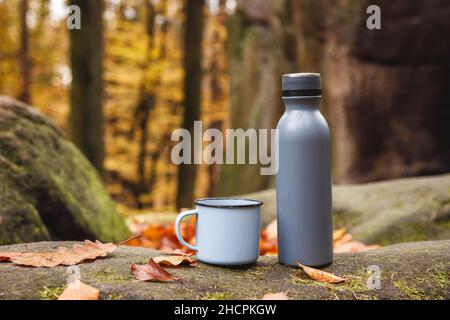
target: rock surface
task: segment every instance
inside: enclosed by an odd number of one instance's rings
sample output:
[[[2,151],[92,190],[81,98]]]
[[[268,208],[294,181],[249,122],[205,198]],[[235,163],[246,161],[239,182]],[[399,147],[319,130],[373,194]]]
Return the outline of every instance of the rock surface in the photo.
[[[9,98],[0,96],[0,244],[40,241],[53,239],[61,240],[99,239],[103,241],[119,241],[127,238],[129,232],[123,220],[117,213],[113,202],[108,195],[95,169],[69,140],[65,138],[59,130],[41,114],[31,107]]]
[[[346,227],[355,238],[367,243],[390,244],[400,242],[413,241],[450,239],[450,174],[444,175],[415,178],[407,178],[367,184],[334,186],[333,193],[334,228]],[[262,219],[263,225],[270,223],[276,216],[275,190],[268,190],[243,196],[260,200],[264,202],[262,209]]]
[[[283,266],[279,264],[274,256],[261,257],[256,265],[245,268],[227,268],[208,265],[200,263],[196,268],[178,268],[168,270],[183,281],[171,283],[141,282],[130,277],[130,266],[132,262],[145,263],[151,257],[162,255],[158,251],[132,247],[121,247],[110,257],[80,264],[81,280],[85,283],[99,289],[101,293],[101,299],[260,299],[264,294],[285,291],[291,299],[450,299],[449,273],[450,267],[450,241],[434,241],[399,244],[376,250],[355,254],[336,254],[333,265],[325,269],[346,279],[345,284],[333,285],[314,282],[298,269]],[[31,268],[16,266],[11,263],[0,263],[0,299],[35,299],[54,298],[62,291],[67,279],[66,267],[46,268]],[[43,242],[0,247],[0,252],[9,251],[47,251],[63,245],[70,246],[70,242]],[[372,265],[380,266],[381,276],[380,289],[369,289],[366,283],[372,274],[366,269]]]

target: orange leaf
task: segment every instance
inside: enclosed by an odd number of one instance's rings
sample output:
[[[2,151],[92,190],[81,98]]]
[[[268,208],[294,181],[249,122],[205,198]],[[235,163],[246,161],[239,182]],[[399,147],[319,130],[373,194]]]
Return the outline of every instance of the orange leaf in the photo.
[[[323,271],[313,268],[305,266],[298,262],[297,263],[297,264],[308,276],[317,281],[335,284],[345,282],[345,279],[342,278],[327,272]]]
[[[170,282],[178,279],[172,275],[159,266],[153,259],[150,259],[148,263],[144,265],[138,265],[133,263],[131,266],[131,272],[134,277],[138,280],[143,281],[153,281]]]
[[[347,232],[346,228],[341,228],[339,229],[334,231],[333,234],[333,243],[335,243],[340,240],[341,240],[343,236],[347,234]]]
[[[10,261],[18,265],[37,267],[46,267],[51,268],[60,265],[68,265],[66,266],[75,265],[86,260],[93,260],[100,257],[105,257],[116,249],[116,245],[110,243],[104,244],[98,241],[94,243],[86,239],[83,245],[77,244],[73,245],[72,250],[65,247],[60,247],[54,251],[48,252],[37,252],[15,253],[0,253],[0,261]]]
[[[3,252],[5,253],[0,253],[0,262],[8,262],[12,259],[16,257],[22,253],[16,252]]]
[[[345,233],[341,238],[333,242],[334,247],[340,246],[340,245],[351,242],[353,239],[352,235],[349,233]]]
[[[288,300],[288,297],[285,292],[278,292],[280,293],[269,294],[265,294],[262,299],[263,300]]]
[[[74,281],[70,283],[68,287],[66,288],[58,299],[59,300],[99,300],[99,290],[83,283],[78,280],[74,280]]]
[[[158,240],[158,241],[162,238],[165,233],[166,229],[163,225],[155,224],[150,224],[147,228],[142,234],[147,240]]]
[[[169,267],[174,267],[184,265],[194,267],[198,265],[198,261],[194,259],[184,255],[183,256],[179,255],[174,255],[172,256],[161,256],[153,258],[154,261],[158,264],[162,266]]]

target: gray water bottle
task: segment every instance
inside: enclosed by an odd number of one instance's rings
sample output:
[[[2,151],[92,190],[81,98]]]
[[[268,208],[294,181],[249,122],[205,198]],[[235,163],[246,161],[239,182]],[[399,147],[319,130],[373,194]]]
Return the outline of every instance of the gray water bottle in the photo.
[[[279,166],[276,181],[279,259],[280,263],[288,265],[296,265],[297,261],[304,265],[320,267],[332,263],[333,257],[331,183],[331,148],[329,126],[319,110],[322,93],[322,86],[320,74],[313,73],[285,74],[282,79],[283,97],[286,109],[278,124],[279,134]]]

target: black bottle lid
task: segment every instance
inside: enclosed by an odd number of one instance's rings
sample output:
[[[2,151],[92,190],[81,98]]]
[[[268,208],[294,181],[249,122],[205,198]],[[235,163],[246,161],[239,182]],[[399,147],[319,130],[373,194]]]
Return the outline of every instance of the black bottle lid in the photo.
[[[322,84],[321,77],[320,73],[293,73],[283,75],[282,79],[282,83],[283,97],[309,96],[322,96]]]

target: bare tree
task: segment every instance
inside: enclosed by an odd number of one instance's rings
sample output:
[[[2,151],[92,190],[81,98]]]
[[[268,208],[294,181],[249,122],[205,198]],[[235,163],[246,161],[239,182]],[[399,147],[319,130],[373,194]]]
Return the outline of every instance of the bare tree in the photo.
[[[19,55],[21,76],[22,84],[19,95],[19,99],[27,103],[31,103],[31,95],[30,91],[31,81],[31,66],[29,54],[29,31],[27,23],[27,17],[29,6],[29,0],[20,0],[20,26],[21,24],[20,33],[20,51]]]
[[[184,110],[183,127],[187,129],[193,134],[194,121],[200,119],[201,87],[202,72],[201,68],[202,52],[202,42],[204,22],[204,0],[190,0],[185,2],[184,55],[184,67],[185,71],[184,86]],[[178,208],[191,206],[193,202],[196,173],[196,168],[194,164],[183,164],[179,166],[178,178],[177,203]]]
[[[81,30],[70,30],[70,53],[73,81],[72,79],[71,100],[71,112],[70,116],[71,124],[71,132],[73,140],[97,169],[102,176],[103,174],[104,147],[103,136],[103,22],[102,18],[103,10],[103,0],[70,0],[70,4],[79,6],[81,10]]]

